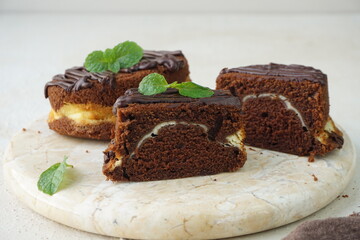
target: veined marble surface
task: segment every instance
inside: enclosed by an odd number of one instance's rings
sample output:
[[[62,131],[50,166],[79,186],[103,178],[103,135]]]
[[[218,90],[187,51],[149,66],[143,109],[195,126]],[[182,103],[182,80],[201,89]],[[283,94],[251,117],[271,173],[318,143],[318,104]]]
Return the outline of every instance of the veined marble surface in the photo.
[[[140,239],[195,239],[232,237],[270,229],[298,220],[324,207],[341,194],[353,175],[355,163],[354,147],[345,133],[344,149],[337,150],[323,158],[317,158],[314,163],[307,162],[308,158],[253,148],[247,148],[248,158],[244,168],[234,173],[227,173],[209,176],[173,180],[136,183],[114,183],[106,181],[101,172],[102,160],[102,152],[108,143],[60,136],[48,129],[45,119],[36,120],[30,127],[14,136],[5,154],[4,170],[6,183],[21,201],[38,213],[57,222],[85,231],[111,236]],[[68,163],[74,165],[74,169],[68,169],[65,179],[58,192],[51,197],[39,191],[36,184],[40,173],[53,164],[62,161],[64,155],[69,156]]]

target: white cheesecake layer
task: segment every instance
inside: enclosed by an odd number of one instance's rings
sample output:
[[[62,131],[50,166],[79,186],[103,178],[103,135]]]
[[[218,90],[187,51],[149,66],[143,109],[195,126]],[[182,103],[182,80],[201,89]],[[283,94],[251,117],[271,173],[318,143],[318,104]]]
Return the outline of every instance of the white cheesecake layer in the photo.
[[[112,107],[105,107],[100,105],[94,104],[64,104],[60,109],[56,111],[53,108],[49,114],[48,123],[65,117],[72,120],[77,124],[82,125],[95,125],[103,123],[107,123],[109,122],[115,124],[116,117],[112,114]]]

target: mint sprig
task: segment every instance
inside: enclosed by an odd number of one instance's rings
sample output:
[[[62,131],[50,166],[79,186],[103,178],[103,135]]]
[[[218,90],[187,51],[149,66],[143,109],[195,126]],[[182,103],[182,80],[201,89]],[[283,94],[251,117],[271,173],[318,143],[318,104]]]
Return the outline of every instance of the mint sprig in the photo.
[[[84,65],[87,70],[91,72],[103,72],[108,70],[117,73],[120,69],[127,68],[131,67],[139,62],[143,56],[143,50],[137,43],[130,41],[126,41],[119,44],[114,47],[115,48],[109,49],[109,48],[104,51],[99,51],[101,50],[94,51],[88,55],[85,61]]]
[[[39,190],[49,195],[53,195],[58,189],[62,181],[67,167],[73,167],[73,166],[66,163],[67,158],[69,157],[65,156],[63,162],[54,164],[42,173],[37,183],[37,186]]]
[[[201,86],[192,82],[182,82],[184,83],[177,84],[174,88],[178,89],[181,95],[193,98],[200,98],[211,97],[214,93],[213,91],[206,87]]]
[[[189,97],[194,98],[199,98],[210,97],[215,93],[211,89],[199,85],[192,82],[186,82],[180,83],[174,82],[168,85],[168,83],[163,75],[156,73],[151,73],[143,78],[139,85],[138,89],[141,94],[146,95],[152,95],[159,94],[166,91],[169,88],[174,88],[179,90],[179,94]]]
[[[153,95],[161,93],[166,91],[169,86],[164,76],[160,74],[156,73],[151,73],[143,78],[139,85],[139,92],[145,95]]]

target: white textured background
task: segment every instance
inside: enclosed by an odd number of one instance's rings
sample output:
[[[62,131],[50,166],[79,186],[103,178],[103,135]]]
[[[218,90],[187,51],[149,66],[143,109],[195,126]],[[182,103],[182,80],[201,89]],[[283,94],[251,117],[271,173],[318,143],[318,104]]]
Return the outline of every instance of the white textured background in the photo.
[[[316,13],[345,13],[358,12],[360,8],[359,0],[270,0],[223,0],[219,1],[203,0],[183,0],[179,1],[163,0],[100,0],[45,0],[1,0],[0,5],[1,10],[5,12],[53,12],[70,13],[74,12],[99,13],[152,13],[197,13],[254,13],[303,13],[307,12]]]
[[[134,40],[147,49],[182,49],[189,60],[192,80],[214,88],[216,77],[221,68],[272,62],[305,64],[319,68],[328,75],[332,118],[348,132],[359,152],[360,144],[360,0],[339,1],[333,0],[303,1],[269,0],[243,1],[230,0],[214,1],[167,1],[163,0],[143,1],[103,0],[92,1],[86,0],[40,1],[0,0],[0,154],[2,154],[11,136],[33,120],[47,114],[50,106],[43,96],[43,86],[54,75],[71,66],[82,64],[87,54],[96,49],[105,49],[125,40]],[[4,185],[0,175],[0,239],[108,239],[100,236],[84,233],[52,222],[32,212],[14,198]],[[360,212],[359,173],[358,167],[357,175],[344,194],[348,194],[350,198],[341,198],[310,218],[319,218],[334,216],[345,216],[354,211]],[[242,238],[240,239],[280,239],[295,227],[297,223],[279,229]]]

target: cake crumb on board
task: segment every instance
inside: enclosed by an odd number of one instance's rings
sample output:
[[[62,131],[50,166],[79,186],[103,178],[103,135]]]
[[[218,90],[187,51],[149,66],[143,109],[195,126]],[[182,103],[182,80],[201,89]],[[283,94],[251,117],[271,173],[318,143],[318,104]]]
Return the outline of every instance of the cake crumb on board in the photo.
[[[353,212],[353,213],[348,216],[352,217],[360,217],[360,212]]]
[[[314,181],[318,181],[318,179],[315,174],[312,174]]]
[[[308,158],[308,162],[314,162],[315,160],[315,154],[314,153],[310,153],[310,156]]]

